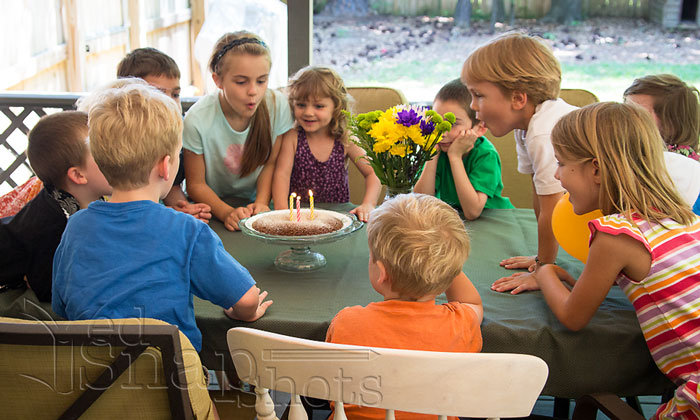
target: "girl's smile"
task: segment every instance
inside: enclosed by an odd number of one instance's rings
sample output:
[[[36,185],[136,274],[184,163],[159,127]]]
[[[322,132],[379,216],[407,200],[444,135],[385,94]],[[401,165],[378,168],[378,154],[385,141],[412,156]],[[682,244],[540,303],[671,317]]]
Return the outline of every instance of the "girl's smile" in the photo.
[[[327,129],[332,119],[332,115],[335,107],[332,99],[328,97],[319,99],[317,98],[312,100],[308,99],[301,101],[295,101],[294,106],[294,116],[300,126],[306,131],[307,135],[319,132]]]

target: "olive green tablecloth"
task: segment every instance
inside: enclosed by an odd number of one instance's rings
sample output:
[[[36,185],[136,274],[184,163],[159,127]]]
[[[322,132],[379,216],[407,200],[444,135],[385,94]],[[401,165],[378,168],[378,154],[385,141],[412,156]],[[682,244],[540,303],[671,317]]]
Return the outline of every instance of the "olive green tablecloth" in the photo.
[[[619,289],[615,286],[589,325],[580,332],[570,332],[556,320],[538,291],[516,295],[497,293],[490,290],[492,281],[512,272],[499,267],[498,262],[507,256],[536,254],[536,222],[532,210],[485,210],[480,219],[466,224],[471,237],[472,252],[463,269],[477,288],[483,300],[485,316],[482,326],[484,352],[509,352],[533,354],[543,358],[549,366],[550,372],[543,394],[572,399],[585,393],[608,391],[623,396],[660,394],[672,384],[657,370],[645,344],[632,307]],[[227,319],[219,306],[194,298],[198,325],[204,335],[202,355],[203,363],[212,369],[226,359],[226,332],[229,328],[242,325],[304,338],[323,340],[331,319],[342,308],[381,300],[381,296],[372,289],[367,274],[368,253],[366,227],[334,243],[312,246],[327,257],[327,266],[319,271],[307,273],[285,273],[277,270],[273,263],[277,254],[289,247],[265,243],[238,232],[227,232],[219,222],[212,222],[211,226],[220,236],[227,250],[250,271],[262,290],[267,290],[274,303],[261,320],[248,324]],[[561,251],[558,262],[576,276],[580,274],[583,265]]]
[[[662,394],[671,384],[657,369],[650,356],[631,306],[617,286],[613,288],[589,325],[579,332],[570,332],[556,320],[538,291],[514,295],[497,293],[490,290],[492,281],[512,272],[499,267],[498,261],[510,256],[536,253],[536,222],[532,210],[485,210],[480,219],[466,224],[471,236],[472,252],[463,269],[481,294],[484,306],[484,320],[482,326],[484,352],[509,352],[533,354],[547,361],[551,373],[542,394],[572,399],[586,393],[609,391],[622,396]],[[289,247],[265,243],[239,232],[228,232],[220,222],[212,221],[210,225],[220,236],[227,250],[250,271],[261,289],[268,291],[274,302],[263,318],[253,323],[243,323],[227,318],[220,307],[195,297],[196,321],[203,334],[202,363],[212,369],[223,370],[224,364],[230,362],[225,334],[229,328],[242,325],[304,338],[323,340],[331,319],[343,307],[381,300],[381,296],[372,289],[367,274],[368,253],[366,227],[338,241],[311,247],[327,256],[327,266],[319,271],[307,273],[285,273],[277,270],[273,264],[276,255]],[[0,316],[14,316],[32,319],[46,319],[54,317],[49,304],[38,304],[32,291],[12,290],[0,294]],[[577,277],[583,266],[561,250],[558,262]],[[346,205],[334,209],[348,209]]]

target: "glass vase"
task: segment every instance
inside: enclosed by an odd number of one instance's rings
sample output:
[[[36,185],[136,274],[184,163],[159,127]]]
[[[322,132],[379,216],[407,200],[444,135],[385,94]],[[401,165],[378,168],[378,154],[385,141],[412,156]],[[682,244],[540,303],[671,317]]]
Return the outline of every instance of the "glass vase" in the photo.
[[[397,196],[397,195],[404,194],[409,194],[413,192],[413,186],[401,186],[395,187],[387,186],[386,189],[386,193],[384,199],[384,201],[388,200]]]

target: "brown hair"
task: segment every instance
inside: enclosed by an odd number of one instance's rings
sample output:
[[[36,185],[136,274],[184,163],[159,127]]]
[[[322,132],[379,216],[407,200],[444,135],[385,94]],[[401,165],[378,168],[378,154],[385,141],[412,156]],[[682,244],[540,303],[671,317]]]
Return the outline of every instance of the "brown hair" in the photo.
[[[438,198],[423,194],[403,194],[385,202],[371,212],[367,230],[369,247],[373,258],[383,263],[391,280],[392,290],[404,296],[415,299],[431,294],[438,294],[444,292],[460,272],[468,256],[470,248],[469,238],[462,220],[454,209]]]
[[[288,92],[290,105],[293,107],[295,102],[300,101],[307,101],[313,99],[329,98],[333,101],[334,107],[329,125],[329,134],[334,138],[339,138],[346,145],[348,137],[346,128],[347,126],[347,116],[341,111],[348,110],[348,94],[342,78],[332,69],[324,67],[320,67],[308,66],[298,71],[290,80],[288,87]]]
[[[561,69],[559,63],[548,46],[541,39],[519,33],[510,33],[499,37],[480,47],[470,54],[465,62],[462,73],[462,80],[476,82],[489,82],[498,85],[504,93],[519,91],[527,94],[528,98],[536,105],[545,101],[558,98],[560,90],[561,78]]]
[[[676,76],[669,74],[660,74],[658,75],[650,75],[635,79],[631,86],[626,89],[623,96],[636,95],[650,95],[653,100],[653,110],[659,121],[659,131],[664,142],[668,144],[690,146],[695,152],[699,151],[698,143],[700,138],[700,121],[699,92],[695,87],[689,86]]]
[[[109,183],[114,189],[130,190],[147,185],[151,171],[156,163],[167,155],[176,158],[173,154],[181,141],[183,123],[178,105],[169,97],[153,87],[139,83],[131,83],[118,88],[108,88],[95,94],[100,96],[89,109],[89,129],[90,147],[95,161]]]
[[[598,201],[603,214],[621,213],[630,220],[633,212],[639,214],[643,219],[658,222],[668,217],[682,224],[690,224],[695,216],[679,195],[667,171],[663,154],[663,145],[657,128],[650,114],[639,106],[612,102],[603,102],[590,105],[572,112],[561,118],[552,131],[552,143],[557,154],[566,159],[579,163],[596,159],[599,165],[601,179],[600,192]]]
[[[27,155],[32,169],[43,183],[61,189],[66,189],[66,176],[69,168],[82,166],[85,162],[89,151],[87,140],[88,130],[88,114],[80,111],[62,111],[42,117],[28,134],[28,142]]]
[[[479,121],[476,117],[476,112],[470,106],[472,99],[472,97],[468,89],[460,79],[454,79],[440,88],[435,97],[434,101],[439,101],[443,102],[447,101],[451,101],[455,102],[466,111],[467,114],[471,121],[472,125],[476,125]]]
[[[154,48],[148,47],[135,49],[127,54],[119,63],[117,69],[117,77],[121,78],[128,77],[135,77],[144,78],[150,75],[157,76],[164,76],[169,78],[180,79],[181,75],[178,65],[170,56]]]
[[[252,118],[248,135],[245,142],[244,147],[240,177],[249,175],[266,162],[272,150],[272,133],[267,101],[264,96]],[[222,77],[226,70],[227,63],[243,55],[264,56],[271,62],[269,50],[264,42],[255,34],[245,31],[227,33],[220,37],[216,43],[209,61],[210,72]]]

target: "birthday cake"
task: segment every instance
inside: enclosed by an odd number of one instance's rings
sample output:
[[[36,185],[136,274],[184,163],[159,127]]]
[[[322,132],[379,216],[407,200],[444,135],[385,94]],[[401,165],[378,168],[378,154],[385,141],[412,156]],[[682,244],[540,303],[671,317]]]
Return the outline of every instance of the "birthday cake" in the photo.
[[[308,236],[335,232],[343,227],[343,221],[332,213],[334,212],[319,210],[315,211],[311,220],[311,213],[309,209],[302,209],[298,219],[297,212],[293,210],[291,220],[289,211],[276,211],[265,213],[258,215],[252,224],[252,228],[259,232],[267,234],[285,236]]]

